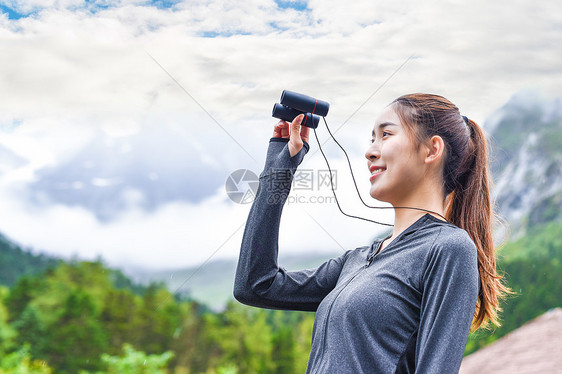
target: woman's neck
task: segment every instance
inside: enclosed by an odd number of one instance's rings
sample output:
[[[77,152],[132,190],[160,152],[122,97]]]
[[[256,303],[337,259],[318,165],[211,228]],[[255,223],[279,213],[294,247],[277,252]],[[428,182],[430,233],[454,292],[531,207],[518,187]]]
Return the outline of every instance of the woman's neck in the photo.
[[[435,193],[436,189],[429,188],[427,189],[420,189],[416,191],[418,192],[415,196],[395,202],[392,205],[396,207],[406,207],[423,209],[423,210],[399,208],[395,210],[394,229],[391,237],[385,244],[389,243],[420,218],[424,215],[428,213],[437,218],[443,220],[443,218],[439,215],[444,216],[444,202],[439,193]]]

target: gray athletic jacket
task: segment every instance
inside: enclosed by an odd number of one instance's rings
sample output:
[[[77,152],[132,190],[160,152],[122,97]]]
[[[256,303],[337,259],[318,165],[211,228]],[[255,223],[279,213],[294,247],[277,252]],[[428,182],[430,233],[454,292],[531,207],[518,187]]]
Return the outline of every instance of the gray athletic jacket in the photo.
[[[245,304],[266,308],[311,311],[316,311],[308,373],[458,373],[473,316],[479,289],[476,247],[467,233],[453,225],[426,214],[402,233],[380,253],[376,254],[382,240],[376,240],[373,244],[348,251],[313,270],[287,271],[277,265],[279,225],[282,209],[289,192],[292,175],[308,150],[308,144],[294,157],[290,157],[286,139],[272,138],[269,145],[265,167],[260,176],[259,188],[248,218],[243,238],[234,287],[234,298]]]

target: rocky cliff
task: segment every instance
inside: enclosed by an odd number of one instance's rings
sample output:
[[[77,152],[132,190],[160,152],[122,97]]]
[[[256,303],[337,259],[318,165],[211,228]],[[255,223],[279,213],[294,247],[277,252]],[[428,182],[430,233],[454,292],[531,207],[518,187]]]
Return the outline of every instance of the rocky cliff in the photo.
[[[484,127],[490,136],[492,151],[492,172],[495,183],[494,194],[499,214],[506,221],[511,232],[510,238],[515,239],[525,234],[530,227],[562,219],[562,98],[548,99],[533,91],[524,91],[515,95],[485,122]],[[499,235],[504,232],[500,228]]]

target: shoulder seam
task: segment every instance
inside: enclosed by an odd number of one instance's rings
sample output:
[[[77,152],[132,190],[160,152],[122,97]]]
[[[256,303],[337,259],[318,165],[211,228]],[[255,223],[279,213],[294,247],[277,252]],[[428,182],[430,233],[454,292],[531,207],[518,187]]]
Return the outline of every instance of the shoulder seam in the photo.
[[[441,235],[442,231],[442,227],[439,227],[439,230],[433,241],[430,246],[424,259],[424,271],[420,273],[421,279],[420,278],[419,281],[420,286],[423,288],[426,271],[428,260],[428,259],[431,255],[435,246],[435,243],[437,240]]]

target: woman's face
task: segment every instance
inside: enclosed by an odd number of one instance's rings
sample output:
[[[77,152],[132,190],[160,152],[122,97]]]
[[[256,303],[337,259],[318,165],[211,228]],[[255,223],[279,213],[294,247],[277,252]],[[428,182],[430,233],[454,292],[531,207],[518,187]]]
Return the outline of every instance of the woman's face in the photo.
[[[423,147],[418,147],[413,137],[402,123],[393,105],[389,105],[377,119],[374,126],[371,143],[365,154],[371,174],[370,180],[371,184],[370,195],[377,200],[388,202],[396,206],[401,205],[401,201],[408,201],[424,176],[426,170],[422,151]]]

